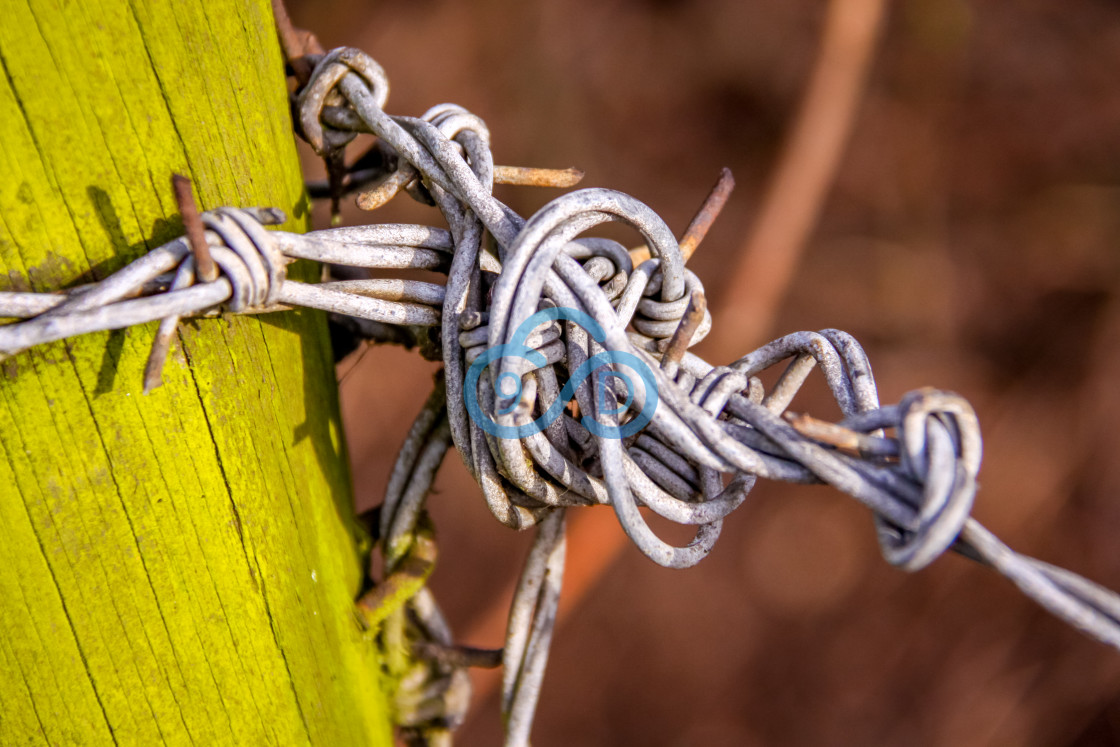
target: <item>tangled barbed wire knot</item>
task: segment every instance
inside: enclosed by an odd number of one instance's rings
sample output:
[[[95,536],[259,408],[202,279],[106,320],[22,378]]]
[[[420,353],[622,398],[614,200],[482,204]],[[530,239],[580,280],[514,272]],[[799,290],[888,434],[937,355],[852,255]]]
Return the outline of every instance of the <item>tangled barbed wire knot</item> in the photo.
[[[341,80],[350,73],[356,74],[365,85],[364,89],[377,107],[383,109],[387,101],[389,93],[389,82],[383,68],[369,56],[356,48],[343,47],[332,50],[318,59],[313,70],[310,83],[301,90],[299,97],[300,122],[303,135],[319,156],[325,156],[353,140],[357,133],[354,127],[344,127],[322,126],[321,115],[325,107],[335,108],[344,105],[343,93],[336,89]]]
[[[382,67],[359,50],[345,48],[306,59],[315,65],[296,98],[299,129],[328,163],[334,199],[346,170],[343,150],[359,131],[375,135],[379,162],[359,203],[374,208],[403,190],[437,206],[449,228],[388,224],[333,228],[301,235],[265,228],[285,221],[278,210],[220,208],[200,215],[201,231],[161,246],[101,281],[62,293],[0,293],[0,315],[24,320],[0,327],[0,355],[66,337],[160,320],[146,377],[157,375],[181,317],[309,307],[410,331],[444,367],[401,449],[386,489],[377,528],[385,575],[358,599],[359,615],[394,654],[412,640],[417,666],[400,665],[399,722],[431,742],[442,743],[463,717],[469,686],[465,666],[502,663],[502,707],[509,744],[526,745],[544,674],[563,576],[567,508],[608,504],[639,551],[666,568],[690,568],[712,551],[726,517],[743,504],[758,479],[830,484],[870,508],[885,560],[910,572],[926,566],[948,549],[994,568],[1059,618],[1120,649],[1120,597],[1080,576],[1014,552],[970,517],[982,456],[977,415],[959,395],[931,389],[911,391],[896,405],[881,406],[868,357],[853,336],[835,329],[788,334],[726,365],[714,366],[688,351],[712,329],[703,286],[685,264],[729,190],[729,173],[679,240],[653,209],[631,196],[601,187],[568,192],[525,219],[492,195],[497,171],[485,122],[461,107],[443,103],[418,118],[385,114],[389,86]],[[437,471],[452,443],[479,486],[490,511],[505,526],[538,529],[514,596],[502,651],[473,652],[454,646],[449,628],[425,583],[436,559],[425,507]],[[446,283],[370,278],[304,283],[288,278],[287,264],[299,259],[360,268],[430,270],[446,275]],[[797,392],[818,368],[844,418],[834,424],[788,411]],[[696,529],[694,539],[680,547],[659,538],[641,510]],[[585,234],[606,223],[622,223],[635,231],[644,247],[630,250],[617,241]],[[208,249],[218,276],[199,279],[199,244]],[[759,375],[785,365],[769,389]]]

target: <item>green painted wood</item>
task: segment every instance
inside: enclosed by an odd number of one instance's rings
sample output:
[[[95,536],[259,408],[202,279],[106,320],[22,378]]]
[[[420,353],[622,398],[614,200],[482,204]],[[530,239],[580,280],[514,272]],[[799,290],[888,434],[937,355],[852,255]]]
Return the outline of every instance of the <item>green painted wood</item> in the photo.
[[[182,326],[158,390],[141,394],[142,370],[156,324],[60,342],[10,358],[0,366],[0,744],[390,744],[390,729],[376,651],[359,629],[352,610],[362,571],[325,319],[318,312],[298,311],[259,317],[199,321]],[[291,131],[281,59],[267,0],[131,0],[0,0],[0,288],[48,290],[100,278],[182,231],[169,182],[172,171],[192,176],[202,206],[277,205],[294,216],[287,229],[304,230],[307,210]]]

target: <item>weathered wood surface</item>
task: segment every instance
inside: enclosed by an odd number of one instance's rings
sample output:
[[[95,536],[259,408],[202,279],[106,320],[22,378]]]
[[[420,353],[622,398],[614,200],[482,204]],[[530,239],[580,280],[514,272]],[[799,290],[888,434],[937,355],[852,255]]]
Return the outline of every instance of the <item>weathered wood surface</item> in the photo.
[[[374,647],[363,637],[352,612],[361,572],[333,371],[323,315],[300,311],[261,317],[199,321],[182,327],[164,372],[164,386],[146,396],[141,393],[143,366],[156,325],[59,342],[6,360],[0,377],[0,744],[389,744],[389,729]],[[289,231],[306,227],[306,205],[291,131],[281,59],[267,2],[230,0],[64,3],[47,0],[2,0],[0,18],[0,287],[49,290],[104,276],[181,231],[169,180],[173,171],[191,176],[203,207],[273,204],[290,212]]]

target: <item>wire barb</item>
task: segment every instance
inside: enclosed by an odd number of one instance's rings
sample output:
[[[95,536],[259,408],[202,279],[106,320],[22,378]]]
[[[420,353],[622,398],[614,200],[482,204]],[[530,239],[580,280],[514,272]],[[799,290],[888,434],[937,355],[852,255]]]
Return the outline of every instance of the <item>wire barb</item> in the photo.
[[[183,221],[185,231],[194,260],[199,279],[206,284],[212,282],[218,278],[218,270],[212,258],[205,238],[203,225],[194,199],[192,181],[188,178],[178,174],[172,174],[172,182],[178,208]]]
[[[581,182],[584,176],[584,171],[574,168],[558,169],[506,166],[494,166],[494,180],[496,184],[558,188],[572,188]]]
[[[715,184],[687,227],[679,243],[681,253],[685,262],[689,260],[705,237],[725,206],[735,186],[735,182],[731,171],[724,166]],[[630,251],[632,262],[636,265],[649,259],[650,253],[648,247],[640,247]]]
[[[678,326],[669,341],[662,358],[661,365],[663,369],[669,364],[678,364],[681,360],[691,343],[694,336],[704,319],[707,311],[706,299],[702,291],[696,290],[690,295],[689,302]]]

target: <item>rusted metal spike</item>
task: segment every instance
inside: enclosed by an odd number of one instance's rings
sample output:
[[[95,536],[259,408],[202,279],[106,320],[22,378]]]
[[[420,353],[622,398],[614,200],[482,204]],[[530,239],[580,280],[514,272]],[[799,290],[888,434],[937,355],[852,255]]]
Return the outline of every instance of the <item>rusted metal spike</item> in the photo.
[[[579,183],[584,177],[584,171],[575,168],[553,169],[528,167],[506,166],[499,165],[494,167],[494,182],[498,184],[558,188],[570,188]]]
[[[203,282],[212,282],[218,278],[218,269],[211,256],[205,237],[205,230],[194,199],[191,179],[179,174],[172,174],[172,183],[179,211],[183,221],[185,231],[194,260],[199,279]]]
[[[679,242],[683,258],[687,262],[694,253],[725,205],[736,183],[729,168],[724,167],[716,183],[686,229]],[[640,246],[630,251],[632,261],[636,266],[652,257],[647,246]]]
[[[706,299],[704,293],[697,290],[692,293],[687,307],[676,330],[670,339],[663,356],[661,365],[664,369],[667,365],[680,363],[693,337],[703,321],[707,308]]]

